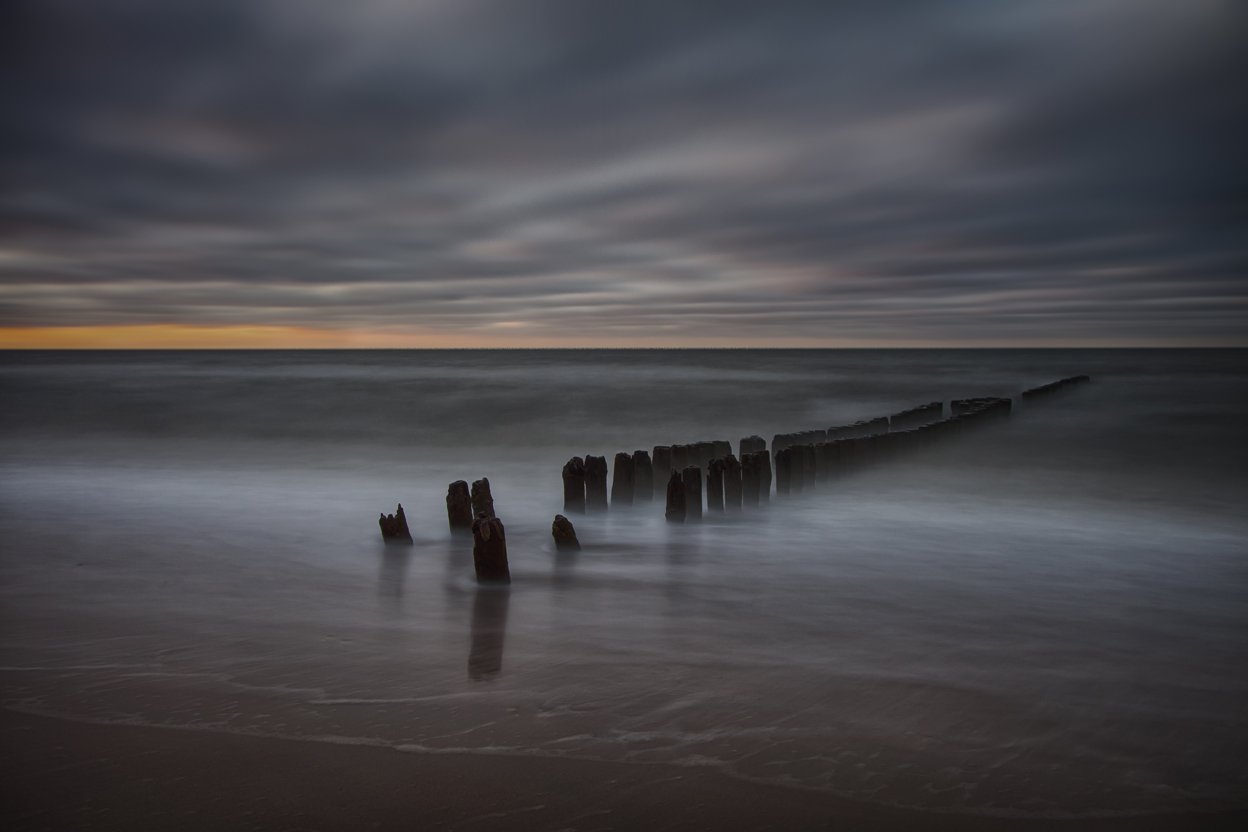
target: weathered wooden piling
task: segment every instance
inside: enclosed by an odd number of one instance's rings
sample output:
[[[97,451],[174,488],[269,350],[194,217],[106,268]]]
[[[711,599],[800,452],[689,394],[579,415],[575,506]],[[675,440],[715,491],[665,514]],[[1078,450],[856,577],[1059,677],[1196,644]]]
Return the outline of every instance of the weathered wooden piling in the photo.
[[[634,502],[639,503],[652,501],[655,483],[653,466],[649,453],[644,450],[637,450],[633,452],[632,459],[634,474]]]
[[[653,451],[653,481],[656,492],[664,487],[669,478],[672,471],[672,452],[670,446],[654,446]]]
[[[590,512],[599,512],[606,511],[608,506],[607,485],[607,463],[605,457],[600,456],[586,455],[585,460],[586,494],[586,509]]]
[[[452,530],[471,530],[473,523],[473,511],[468,482],[461,480],[449,483],[446,502],[449,524]]]
[[[611,496],[611,506],[616,507],[627,507],[633,505],[634,493],[634,469],[632,456],[626,452],[618,452],[614,458],[614,466]]]
[[[409,530],[402,505],[398,504],[395,513],[390,515],[381,513],[379,517],[379,524],[382,537],[387,544],[401,543],[410,545],[414,542]]]
[[[730,441],[726,440],[714,440],[713,445],[714,453],[713,458],[723,459],[732,454],[732,446]]]
[[[752,435],[748,437],[744,437],[739,440],[739,457],[744,465],[744,458],[746,454],[766,450],[766,441],[763,437],[756,435]]]
[[[711,441],[702,441],[695,444],[694,449],[695,459],[689,463],[698,465],[701,469],[706,470],[710,462],[715,456],[715,443]]]
[[[564,491],[564,510],[569,513],[584,514],[586,505],[586,481],[584,460],[580,457],[572,457],[564,466],[562,472]]]
[[[798,446],[800,450],[802,477],[802,485],[803,489],[809,491],[814,489],[817,477],[817,460],[814,444],[803,444]]]
[[[768,454],[764,451],[747,452],[743,454],[741,462],[742,476],[742,500],[744,508],[752,508],[758,506],[760,501],[761,477],[759,456]]]
[[[742,465],[735,456],[729,453],[722,459],[723,467],[724,501],[725,511],[729,513],[739,513],[742,509]]]
[[[666,489],[666,500],[665,517],[668,522],[683,523],[686,518],[686,508],[685,489],[681,473],[673,470],[669,477]]]
[[[821,484],[828,482],[831,478],[832,467],[833,468],[831,455],[832,443],[826,441],[817,443],[814,446],[816,473],[816,481]]]
[[[761,503],[769,503],[772,490],[773,473],[772,464],[772,458],[770,453],[764,450],[758,454],[759,479],[759,498]]]
[[[775,470],[776,492],[777,496],[787,496],[792,493],[793,479],[792,472],[794,455],[790,447],[784,447],[775,452]]]
[[[685,497],[686,522],[700,521],[702,517],[702,468],[690,465],[682,471],[682,480],[684,485]]]
[[[471,503],[475,518],[496,516],[488,477],[473,482],[471,490]]]
[[[580,550],[581,548],[573,525],[569,519],[562,515],[556,515],[552,524],[552,535],[557,550]]]
[[[472,528],[474,538],[473,557],[477,583],[510,583],[510,577],[504,527],[501,520],[494,516],[479,516],[474,522]]]
[[[724,509],[724,460],[718,458],[709,460],[706,481],[706,500],[708,512],[722,513]]]
[[[943,411],[943,402],[930,402],[925,404],[914,407],[892,414],[888,419],[890,431],[910,429],[940,419]]]

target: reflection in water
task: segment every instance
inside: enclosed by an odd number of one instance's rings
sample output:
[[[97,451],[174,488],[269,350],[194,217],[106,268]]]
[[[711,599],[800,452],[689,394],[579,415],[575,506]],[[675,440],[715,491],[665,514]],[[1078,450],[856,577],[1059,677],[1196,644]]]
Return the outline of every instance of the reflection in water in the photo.
[[[471,680],[487,680],[501,673],[504,641],[510,593],[507,588],[478,588],[474,601],[470,651],[468,661],[468,673]]]
[[[380,571],[378,592],[381,597],[399,599],[403,596],[406,576],[410,562],[411,550],[407,547],[386,546],[383,552],[383,557]]]

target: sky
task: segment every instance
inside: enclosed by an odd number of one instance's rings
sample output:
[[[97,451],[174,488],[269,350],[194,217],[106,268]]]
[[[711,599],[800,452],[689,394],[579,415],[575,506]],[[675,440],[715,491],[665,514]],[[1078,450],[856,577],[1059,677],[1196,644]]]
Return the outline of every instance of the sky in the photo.
[[[1248,345],[1248,4],[1237,0],[950,0],[946,2],[599,2],[579,0],[10,0],[0,6],[0,347],[1005,346]]]

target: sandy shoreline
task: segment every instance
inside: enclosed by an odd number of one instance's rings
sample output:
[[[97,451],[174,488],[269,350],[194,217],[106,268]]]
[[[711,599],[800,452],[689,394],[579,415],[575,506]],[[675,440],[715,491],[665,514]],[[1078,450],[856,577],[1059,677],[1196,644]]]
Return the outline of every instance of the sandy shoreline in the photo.
[[[156,728],[86,724],[6,711],[0,719],[4,749],[1,825],[13,830],[202,829],[470,829],[474,830],[661,829],[950,829],[1175,830],[1248,828],[1248,814],[1163,816],[1067,821],[1010,819],[904,811],[850,801],[817,793],[744,782],[709,769],[532,758],[408,754],[386,749]]]

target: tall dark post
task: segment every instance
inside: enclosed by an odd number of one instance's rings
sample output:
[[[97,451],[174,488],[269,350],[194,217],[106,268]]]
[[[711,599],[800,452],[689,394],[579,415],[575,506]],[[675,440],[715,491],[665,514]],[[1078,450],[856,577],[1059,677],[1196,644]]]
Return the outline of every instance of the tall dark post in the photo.
[[[727,512],[732,513],[740,512],[742,508],[742,466],[736,457],[730,453],[723,458],[724,505]]]
[[[585,513],[586,497],[586,481],[584,460],[580,457],[573,457],[564,465],[562,473],[564,488],[564,512],[581,514]]]
[[[713,459],[709,461],[706,483],[706,492],[707,508],[709,512],[717,512],[722,513],[724,509],[724,461],[720,459]]]
[[[765,450],[759,453],[759,498],[761,503],[769,503],[772,491],[772,482],[773,478],[772,469],[772,455]]]
[[[763,437],[756,435],[742,438],[739,442],[739,454],[744,465],[744,458],[746,454],[766,450],[766,442]]]
[[[388,544],[395,543],[412,544],[413,540],[408,527],[402,505],[398,504],[395,514],[390,515],[380,514],[379,525],[383,540]]]
[[[805,444],[800,447],[800,451],[802,463],[802,480],[804,490],[813,490],[814,488],[817,476],[817,459],[814,445],[810,444]]]
[[[686,517],[686,510],[685,491],[682,477],[679,472],[673,471],[670,475],[666,490],[666,504],[665,517],[668,522],[683,523]]]
[[[611,504],[616,507],[633,505],[634,496],[634,469],[632,456],[626,452],[618,452],[614,458],[614,467],[611,496]]]
[[[700,521],[702,517],[702,468],[690,465],[682,471],[682,478],[685,492],[686,514],[686,521]]]
[[[652,501],[655,483],[652,463],[648,452],[644,450],[635,450],[632,456],[634,472],[634,501],[639,503]]]
[[[493,516],[480,516],[474,522],[472,528],[474,539],[473,557],[477,583],[510,583],[510,577],[504,528],[500,519]]]
[[[668,480],[673,469],[672,462],[672,451],[670,446],[655,446],[652,451],[653,457],[653,481],[656,492],[663,488]]]
[[[741,466],[742,472],[742,495],[744,507],[755,507],[759,505],[760,493],[760,473],[759,452],[748,452],[743,455]]]
[[[589,512],[607,511],[607,463],[605,457],[587,455],[585,459],[586,493],[586,507]]]
[[[691,460],[689,464],[696,464],[701,468],[705,470],[710,462],[715,456],[715,443],[710,441],[697,442],[695,446],[696,461]]]
[[[488,477],[473,482],[471,492],[471,502],[475,518],[496,516]]]
[[[471,530],[473,523],[473,512],[468,483],[462,480],[449,483],[446,502],[449,524],[452,530]]]
[[[787,496],[792,492],[793,479],[792,475],[793,463],[793,454],[790,448],[785,447],[776,452],[775,457],[776,490],[777,496]]]
[[[731,442],[724,440],[715,440],[713,443],[713,458],[717,458],[721,459],[726,457],[732,453],[732,447]]]

